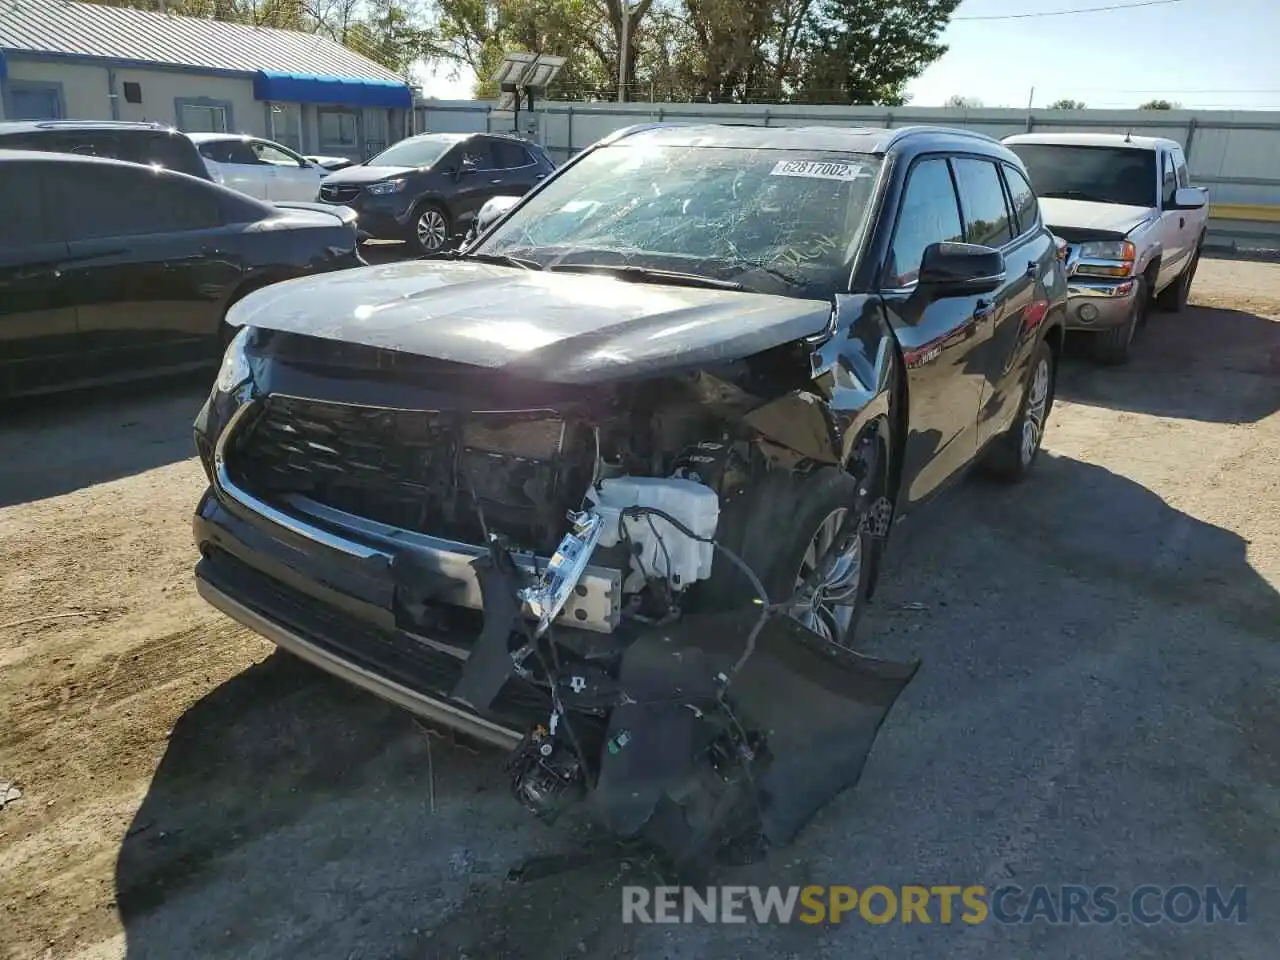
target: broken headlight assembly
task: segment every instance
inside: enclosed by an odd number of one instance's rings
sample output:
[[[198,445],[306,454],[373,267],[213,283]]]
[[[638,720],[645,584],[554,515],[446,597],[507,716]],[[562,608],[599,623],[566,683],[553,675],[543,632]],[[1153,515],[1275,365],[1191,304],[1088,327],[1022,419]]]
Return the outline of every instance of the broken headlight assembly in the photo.
[[[221,393],[230,393],[251,379],[252,373],[246,351],[246,347],[250,332],[250,327],[242,327],[230,341],[224,353],[215,382],[215,390]]]

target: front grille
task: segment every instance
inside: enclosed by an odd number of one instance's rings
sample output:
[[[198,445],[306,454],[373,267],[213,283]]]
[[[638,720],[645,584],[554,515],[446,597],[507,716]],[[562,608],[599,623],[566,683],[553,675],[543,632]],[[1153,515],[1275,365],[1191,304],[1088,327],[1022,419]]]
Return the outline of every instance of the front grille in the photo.
[[[476,500],[490,529],[508,535],[519,548],[545,550],[558,542],[575,488],[579,499],[591,476],[580,431],[547,413],[463,415],[337,404],[272,395],[236,450],[231,464],[248,488],[261,495],[298,493],[345,512],[406,529],[473,543],[484,542]]]
[[[338,203],[347,203],[355,199],[360,194],[360,188],[356,186],[327,184],[322,184],[320,188],[320,196],[323,201]]]

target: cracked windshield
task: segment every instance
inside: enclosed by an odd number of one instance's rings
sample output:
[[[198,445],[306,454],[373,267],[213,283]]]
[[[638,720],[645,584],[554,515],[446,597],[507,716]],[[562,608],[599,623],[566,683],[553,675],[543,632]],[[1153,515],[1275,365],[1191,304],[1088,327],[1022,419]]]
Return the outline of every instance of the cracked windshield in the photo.
[[[868,217],[869,204],[881,161],[873,156],[836,152],[665,145],[609,146],[586,156],[532,199],[481,246],[479,253],[524,258],[546,269],[597,268],[605,271],[652,270],[691,274],[756,292],[825,299],[847,285],[853,257]]]

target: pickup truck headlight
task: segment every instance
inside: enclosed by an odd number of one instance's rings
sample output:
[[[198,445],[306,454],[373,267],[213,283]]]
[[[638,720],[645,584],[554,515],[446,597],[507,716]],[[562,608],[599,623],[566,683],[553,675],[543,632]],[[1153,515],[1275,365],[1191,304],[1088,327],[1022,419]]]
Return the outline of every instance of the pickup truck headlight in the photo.
[[[1074,271],[1075,275],[1123,278],[1132,274],[1136,258],[1136,249],[1133,243],[1126,241],[1089,241],[1081,244],[1078,251],[1078,256]]]
[[[403,178],[394,180],[372,183],[366,187],[366,192],[371,195],[387,195],[397,193],[404,190],[406,182]]]
[[[250,331],[250,327],[242,327],[230,342],[226,350],[215,381],[215,389],[221,393],[229,393],[249,380],[252,374],[246,351],[246,345]]]

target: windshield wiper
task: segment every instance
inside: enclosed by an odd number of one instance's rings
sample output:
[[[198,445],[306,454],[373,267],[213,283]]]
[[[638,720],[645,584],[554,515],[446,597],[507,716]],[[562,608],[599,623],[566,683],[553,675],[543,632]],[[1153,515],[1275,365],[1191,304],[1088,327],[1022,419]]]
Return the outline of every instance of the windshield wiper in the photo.
[[[448,259],[461,260],[472,260],[485,263],[517,267],[528,270],[542,270],[543,266],[535,260],[503,254],[479,252],[475,253],[456,252]]]
[[[592,273],[600,273],[635,282],[645,282],[727,290],[743,290],[743,285],[735,281],[719,279],[702,275],[627,265],[565,264],[559,264],[545,268],[554,271]]]
[[[1040,194],[1041,197],[1050,198],[1072,199],[1089,202],[1114,203],[1115,201],[1090,193],[1078,190],[1063,190],[1061,191],[1051,191]]]

